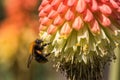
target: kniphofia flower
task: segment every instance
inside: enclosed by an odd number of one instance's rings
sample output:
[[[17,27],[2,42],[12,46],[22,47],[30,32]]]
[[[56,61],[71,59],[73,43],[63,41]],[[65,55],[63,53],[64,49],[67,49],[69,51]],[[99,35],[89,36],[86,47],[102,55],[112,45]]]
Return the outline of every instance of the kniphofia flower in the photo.
[[[114,49],[120,45],[120,0],[43,0],[39,8],[39,14],[40,20],[39,18],[40,25],[39,29],[40,33],[40,38],[44,40],[46,42],[51,42],[51,44],[44,50],[54,56],[54,60],[56,63],[55,67],[59,70],[63,71],[66,75],[68,79],[73,80],[101,80],[104,67],[107,64],[112,60],[115,59]]]

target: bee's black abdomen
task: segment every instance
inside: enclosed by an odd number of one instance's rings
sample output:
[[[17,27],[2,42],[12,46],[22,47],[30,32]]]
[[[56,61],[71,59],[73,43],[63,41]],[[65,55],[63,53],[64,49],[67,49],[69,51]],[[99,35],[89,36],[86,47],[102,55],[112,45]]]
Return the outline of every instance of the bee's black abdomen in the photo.
[[[39,45],[35,45],[34,48],[35,52],[37,50],[41,51],[45,48]]]
[[[38,55],[40,56],[36,56],[35,59],[37,62],[42,63],[40,62],[44,63],[48,62],[47,58],[46,58],[42,55]]]

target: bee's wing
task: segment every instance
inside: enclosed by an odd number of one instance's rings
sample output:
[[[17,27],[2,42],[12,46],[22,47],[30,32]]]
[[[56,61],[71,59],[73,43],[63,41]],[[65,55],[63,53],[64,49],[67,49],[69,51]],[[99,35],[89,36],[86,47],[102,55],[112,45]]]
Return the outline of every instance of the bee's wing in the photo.
[[[27,66],[28,69],[30,65],[33,58],[33,55],[31,53],[28,59]]]
[[[35,44],[33,41],[30,45],[29,49],[29,53],[33,54],[31,53],[33,53],[33,48]]]
[[[30,65],[33,58],[33,50],[34,52],[33,47],[35,43],[33,41],[30,45],[29,51],[30,55],[28,59],[27,65],[28,69]]]

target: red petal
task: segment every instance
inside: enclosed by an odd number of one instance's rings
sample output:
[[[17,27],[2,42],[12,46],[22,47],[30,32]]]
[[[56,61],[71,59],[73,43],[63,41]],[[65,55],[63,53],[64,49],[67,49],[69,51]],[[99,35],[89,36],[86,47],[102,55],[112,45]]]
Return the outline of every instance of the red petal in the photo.
[[[96,1],[97,0],[93,0],[91,1],[92,3],[91,9],[93,13],[95,11],[98,9],[98,5]]]
[[[49,19],[53,19],[58,15],[57,11],[53,10],[49,13],[48,17]]]
[[[51,21],[48,17],[44,17],[41,21],[41,24],[47,26],[51,24],[52,23],[52,19]]]
[[[52,0],[52,1],[51,5],[54,6],[59,5],[60,2],[62,2],[62,0]]]
[[[117,3],[118,2],[113,1],[115,0],[110,0],[110,2],[114,8],[118,8],[119,7]]]
[[[104,14],[111,14],[112,12],[111,8],[107,5],[105,4],[101,4],[103,5],[99,6],[100,11]]]
[[[78,0],[77,6],[76,7],[76,11],[79,11],[77,12],[82,13],[86,8],[86,4],[84,0]]]
[[[57,8],[58,13],[63,14],[65,14],[68,9],[68,7],[62,3],[61,3],[58,8],[58,10]]]
[[[68,22],[66,22],[63,26],[60,32],[61,35],[69,35],[72,30]]]
[[[47,4],[42,10],[47,13],[48,13],[52,10],[52,6],[49,4]]]
[[[73,23],[72,27],[76,30],[78,31],[79,30],[83,27],[83,22],[81,18],[80,17],[79,15],[78,17],[76,17],[74,22]]]
[[[103,14],[101,14],[100,19],[99,19],[101,24],[105,27],[110,25],[111,23],[112,22],[108,19],[110,18],[108,18]]]
[[[53,23],[55,25],[59,25],[59,26],[63,24],[64,21],[63,17],[62,19],[60,15],[58,15],[55,19]]]
[[[91,26],[90,27],[91,31],[95,33],[99,33],[100,32],[100,28],[98,22],[95,20],[94,20],[91,22]]]
[[[90,3],[92,1],[90,0],[85,0],[86,3]]]
[[[62,1],[64,5],[67,5],[68,0],[64,0]]]
[[[59,5],[62,1],[63,0],[53,0],[51,4],[55,10],[57,9]]]
[[[38,11],[40,11],[44,8],[40,5],[38,9]]]
[[[120,13],[120,6],[117,11]]]
[[[47,12],[46,14],[42,9],[39,13],[39,17],[42,17],[47,16]]]
[[[69,9],[65,15],[65,19],[69,21],[74,19],[74,13]]]
[[[67,5],[70,6],[76,5],[74,4],[77,3],[77,0],[68,0]]]
[[[87,9],[84,16],[84,21],[86,22],[90,22],[93,18],[92,12],[88,9]]]
[[[50,34],[52,34],[56,32],[58,28],[59,27],[53,26],[55,25],[50,25],[48,29],[47,28],[47,33]]]

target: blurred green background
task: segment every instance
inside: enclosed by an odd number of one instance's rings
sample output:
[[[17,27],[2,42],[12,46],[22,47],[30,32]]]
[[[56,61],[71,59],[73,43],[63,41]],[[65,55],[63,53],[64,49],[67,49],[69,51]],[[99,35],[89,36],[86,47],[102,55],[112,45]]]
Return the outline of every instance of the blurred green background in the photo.
[[[36,39],[39,32],[38,30],[39,25],[38,12],[38,8],[40,4],[41,0],[0,0],[0,80],[66,80],[64,76],[61,73],[57,72],[56,71],[52,66],[52,63],[42,64],[37,63],[36,61],[32,61],[31,67],[29,69],[26,67],[27,61],[29,54],[29,47],[30,43]],[[104,74],[104,80],[120,80],[120,75],[119,77],[120,71],[120,52],[118,47],[116,50],[117,59],[114,64],[114,61],[110,67],[106,66]]]

